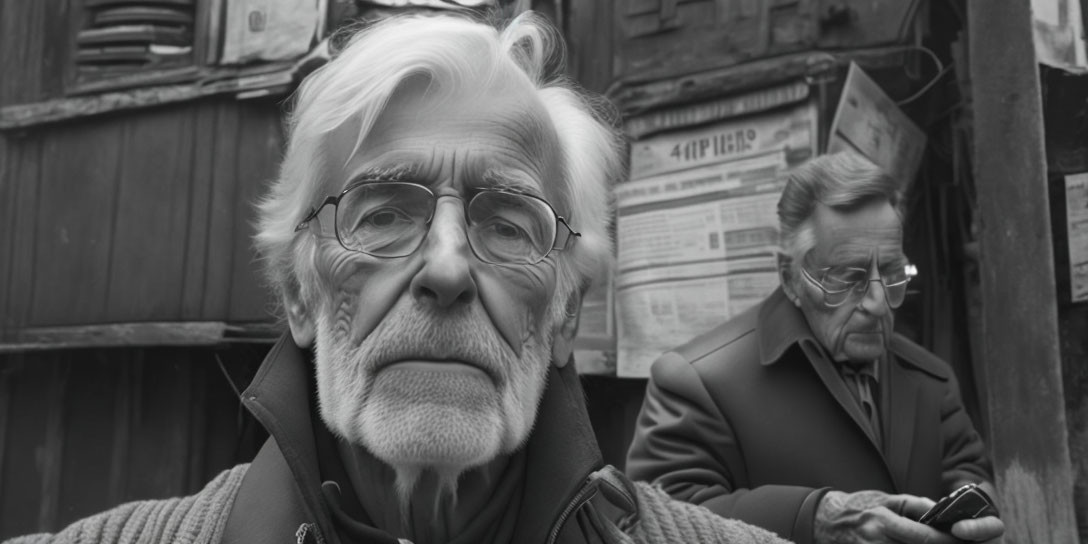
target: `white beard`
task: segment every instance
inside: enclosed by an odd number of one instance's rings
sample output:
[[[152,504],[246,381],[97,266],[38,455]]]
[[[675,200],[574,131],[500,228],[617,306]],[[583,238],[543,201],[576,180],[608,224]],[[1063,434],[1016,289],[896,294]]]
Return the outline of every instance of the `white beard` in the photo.
[[[501,338],[478,303],[452,312],[436,312],[418,304],[412,296],[403,296],[359,346],[350,345],[349,319],[318,311],[316,343],[318,395],[321,417],[331,430],[354,444],[361,445],[396,471],[398,493],[403,505],[424,470],[433,470],[452,494],[460,473],[518,449],[529,436],[546,380],[551,350],[550,335],[528,334],[519,358]],[[461,360],[483,368],[485,373],[436,371],[405,369],[385,364],[406,359]],[[551,331],[550,324],[536,330]]]

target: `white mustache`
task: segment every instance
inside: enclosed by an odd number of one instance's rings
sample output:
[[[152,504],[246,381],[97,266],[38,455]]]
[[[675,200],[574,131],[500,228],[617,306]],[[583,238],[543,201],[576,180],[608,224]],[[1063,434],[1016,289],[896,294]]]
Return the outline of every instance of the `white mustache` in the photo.
[[[362,343],[371,345],[368,360],[359,360],[359,348],[353,348],[349,356],[374,374],[397,362],[419,359],[462,362],[481,369],[499,386],[506,381],[506,365],[517,360],[517,356],[503,340],[479,305],[475,304],[449,311],[436,311],[419,303],[410,297],[402,297]]]

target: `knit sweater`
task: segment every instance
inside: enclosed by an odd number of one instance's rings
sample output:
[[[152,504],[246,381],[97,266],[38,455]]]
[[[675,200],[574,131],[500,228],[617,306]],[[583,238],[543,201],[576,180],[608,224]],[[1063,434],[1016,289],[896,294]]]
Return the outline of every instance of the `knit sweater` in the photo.
[[[126,544],[147,543],[210,544],[219,542],[232,505],[249,464],[243,464],[221,473],[197,494],[188,497],[131,502],[79,521],[55,534],[34,534],[7,540],[2,544]],[[722,518],[704,508],[673,500],[659,488],[637,481],[635,486],[639,520],[625,532],[610,524],[613,539],[618,543],[629,544],[687,543],[774,544],[787,542],[767,531],[735,520]]]

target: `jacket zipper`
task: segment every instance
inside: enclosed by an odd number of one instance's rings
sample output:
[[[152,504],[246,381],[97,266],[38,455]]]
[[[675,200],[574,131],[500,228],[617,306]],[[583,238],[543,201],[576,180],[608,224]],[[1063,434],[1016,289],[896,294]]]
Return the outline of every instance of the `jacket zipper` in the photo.
[[[549,534],[546,544],[554,544],[558,537],[559,533],[569,517],[577,510],[592,499],[597,491],[597,486],[584,486],[564,509]]]

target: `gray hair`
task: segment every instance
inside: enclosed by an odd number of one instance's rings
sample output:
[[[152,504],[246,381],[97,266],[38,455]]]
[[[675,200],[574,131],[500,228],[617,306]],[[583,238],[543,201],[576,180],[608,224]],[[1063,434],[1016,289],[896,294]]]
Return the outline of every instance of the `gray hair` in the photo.
[[[796,267],[804,255],[816,245],[812,230],[811,217],[819,203],[836,210],[848,211],[876,200],[887,200],[902,219],[903,215],[901,208],[902,194],[897,180],[862,155],[852,150],[847,150],[814,158],[793,170],[790,174],[777,207],[782,251],[791,258]]]
[[[467,89],[490,84],[521,81],[531,84],[558,134],[563,176],[554,189],[570,207],[569,223],[582,234],[570,250],[558,253],[557,294],[588,285],[611,263],[612,242],[609,230],[610,186],[624,174],[621,140],[593,102],[567,82],[549,72],[560,73],[564,56],[562,38],[541,18],[526,12],[502,29],[458,15],[414,15],[390,17],[356,33],[334,59],[310,75],[300,86],[294,110],[287,122],[287,149],[278,177],[259,204],[255,245],[262,259],[265,275],[281,302],[285,293],[297,293],[304,302],[320,301],[319,282],[313,267],[314,240],[295,232],[295,227],[324,195],[318,193],[330,183],[324,143],[335,129],[354,119],[361,127],[355,146],[357,150],[400,85],[420,76],[429,80],[429,89]]]

